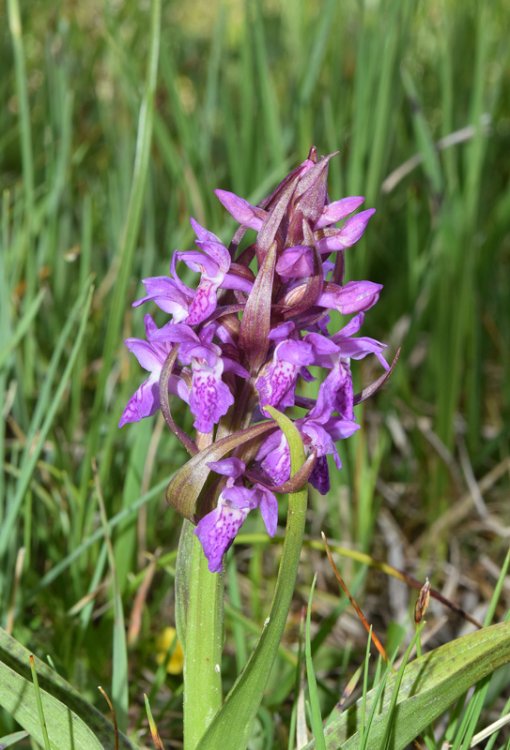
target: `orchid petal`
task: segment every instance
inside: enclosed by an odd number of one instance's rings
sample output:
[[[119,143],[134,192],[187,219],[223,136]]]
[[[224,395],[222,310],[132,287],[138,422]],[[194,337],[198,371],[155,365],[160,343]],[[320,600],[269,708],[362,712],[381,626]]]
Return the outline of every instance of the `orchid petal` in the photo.
[[[340,230],[320,240],[317,245],[320,252],[326,254],[351,247],[361,238],[371,217],[375,214],[375,209],[369,209],[359,213],[348,219]]]
[[[151,376],[143,382],[130,398],[124,410],[119,422],[119,427],[123,427],[127,423],[137,422],[146,417],[152,416],[158,409],[160,404],[159,397],[158,377]]]
[[[242,225],[253,229],[259,231],[262,227],[266,214],[264,210],[250,204],[247,201],[231,192],[218,189],[214,192],[222,204],[237,222]]]
[[[350,196],[330,203],[325,206],[321,215],[315,226],[316,230],[320,229],[344,219],[359,207],[365,200],[365,198],[361,196]]]
[[[242,509],[234,507],[220,497],[219,506],[202,518],[195,528],[195,533],[201,543],[208,561],[208,567],[211,572],[221,572],[223,556],[230,546],[249,513],[249,509]]]
[[[240,459],[236,457],[230,457],[217,461],[212,461],[207,464],[214,472],[222,475],[236,479],[240,477],[245,472],[246,464]]]

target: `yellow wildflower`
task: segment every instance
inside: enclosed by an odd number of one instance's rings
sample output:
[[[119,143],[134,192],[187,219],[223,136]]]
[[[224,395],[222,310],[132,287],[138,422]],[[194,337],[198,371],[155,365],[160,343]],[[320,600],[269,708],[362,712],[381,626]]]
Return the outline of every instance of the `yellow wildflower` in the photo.
[[[161,631],[156,641],[156,659],[159,664],[167,663],[166,669],[169,674],[176,675],[182,673],[183,669],[184,655],[182,647],[177,638],[176,630],[172,627],[168,626]]]

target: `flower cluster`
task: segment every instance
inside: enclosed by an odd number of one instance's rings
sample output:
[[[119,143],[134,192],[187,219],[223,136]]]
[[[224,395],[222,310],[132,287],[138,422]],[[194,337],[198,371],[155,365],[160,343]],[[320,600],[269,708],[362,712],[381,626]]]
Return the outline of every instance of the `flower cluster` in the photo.
[[[267,419],[267,405],[282,411],[290,409],[308,454],[312,457],[307,479],[321,494],[329,491],[328,455],[341,467],[335,443],[358,430],[353,408],[356,401],[353,391],[350,362],[373,353],[387,372],[389,367],[383,356],[384,344],[359,334],[365,312],[377,302],[382,285],[369,281],[344,281],[344,252],[361,238],[374,209],[356,212],[365,198],[350,197],[328,202],[327,178],[330,155],[319,160],[313,148],[305,161],[292,171],[258,207],[227,191],[216,190],[218,199],[240,226],[227,249],[218,237],[191,218],[196,250],[173,252],[169,275],[144,279],[145,294],[134,306],[152,302],[172,318],[159,329],[149,314],[145,318],[146,340],[128,339],[126,345],[150,374],[130,399],[120,419],[120,426],[149,416],[162,408],[169,424],[192,454],[216,438],[242,431]],[[284,434],[275,426],[255,442],[240,442],[230,457],[208,463],[216,478],[216,506],[197,519],[195,532],[202,543],[211,571],[221,571],[222,558],[250,511],[259,508],[269,535],[275,534],[278,512],[275,494],[290,485],[290,452]],[[197,433],[196,443],[174,424],[163,404],[168,402],[167,392],[188,403]],[[315,379],[317,368],[325,373],[314,400],[303,396],[301,384]],[[182,264],[200,276],[194,288],[187,286],[178,275]],[[338,331],[331,332],[331,310],[350,317]],[[257,234],[251,243],[242,240],[249,229]]]

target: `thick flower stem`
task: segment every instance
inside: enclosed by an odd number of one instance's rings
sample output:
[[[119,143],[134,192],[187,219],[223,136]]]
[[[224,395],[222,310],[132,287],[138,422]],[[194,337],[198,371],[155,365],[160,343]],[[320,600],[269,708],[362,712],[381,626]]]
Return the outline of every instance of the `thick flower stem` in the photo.
[[[186,596],[185,609],[184,716],[184,750],[195,750],[200,740],[222,703],[221,658],[223,631],[223,578],[221,574],[214,574],[209,572],[206,559],[199,541],[193,532],[193,525],[186,520],[180,543],[186,550],[185,554],[179,556],[179,564],[187,566],[187,571],[180,570],[178,574],[186,578],[186,587],[176,587],[177,596]]]
[[[252,723],[262,699],[284,630],[294,591],[303,539],[307,505],[308,491],[306,487],[290,495],[286,530],[280,566],[270,613],[256,648],[199,746],[200,750],[240,750],[247,746]],[[296,474],[305,461],[304,448],[297,429],[289,419],[271,407],[266,408],[284,432],[290,447],[292,476]]]

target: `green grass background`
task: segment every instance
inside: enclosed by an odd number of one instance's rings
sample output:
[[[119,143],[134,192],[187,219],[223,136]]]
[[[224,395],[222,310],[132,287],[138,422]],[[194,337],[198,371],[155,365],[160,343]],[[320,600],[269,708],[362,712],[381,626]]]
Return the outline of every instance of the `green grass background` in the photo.
[[[117,419],[142,374],[123,348],[122,338],[141,334],[143,313],[130,307],[143,276],[166,273],[172,249],[191,247],[190,214],[227,240],[233,227],[213,194],[214,187],[231,189],[256,202],[315,144],[320,152],[340,151],[330,168],[330,195],[364,194],[377,211],[362,242],[347,253],[348,278],[369,278],[385,285],[379,305],[367,316],[366,333],[403,348],[390,384],[358,413],[365,429],[341,449],[345,466],[327,499],[313,498],[308,534],[316,541],[322,528],[332,538],[386,559],[389,554],[380,519],[390,517],[411,570],[443,580],[448,559],[480,583],[475,604],[488,601],[486,571],[476,568],[482,555],[499,567],[507,548],[510,373],[510,141],[508,11],[505,0],[359,0],[163,3],[160,55],[152,139],[136,142],[150,42],[150,6],[148,2],[24,3],[8,0],[0,33],[0,188],[0,403],[5,427],[0,434],[0,624],[43,657],[47,653],[59,671],[103,710],[96,684],[103,684],[115,700],[121,723],[146,740],[142,692],[149,692],[156,721],[169,747],[179,746],[180,677],[166,678],[155,662],[155,636],[173,617],[172,585],[179,521],[162,500],[165,481],[185,459],[184,451],[155,419],[118,431]],[[265,614],[279,550],[256,536],[254,546],[238,548],[230,568],[225,675],[232,681]],[[314,568],[324,571],[316,590],[319,630],[312,647],[320,668],[320,700],[333,702],[362,658],[347,638],[342,648],[327,646],[345,608],[321,552],[304,551],[298,602],[306,602]],[[298,627],[295,621],[280,666],[286,677],[273,684],[260,718],[260,747],[284,746],[295,677],[290,665]],[[370,572],[347,565],[347,579],[390,640],[393,614],[382,593],[370,589]],[[356,366],[359,387],[380,374],[374,364]],[[488,479],[487,493],[476,510],[476,480]],[[127,646],[120,611],[130,627],[138,626]],[[111,526],[101,522],[98,485]],[[14,729],[8,717],[0,715],[0,734]],[[134,600],[144,582],[148,586],[143,607]],[[114,555],[109,558],[105,539],[111,533]],[[254,519],[247,531],[262,530]]]

